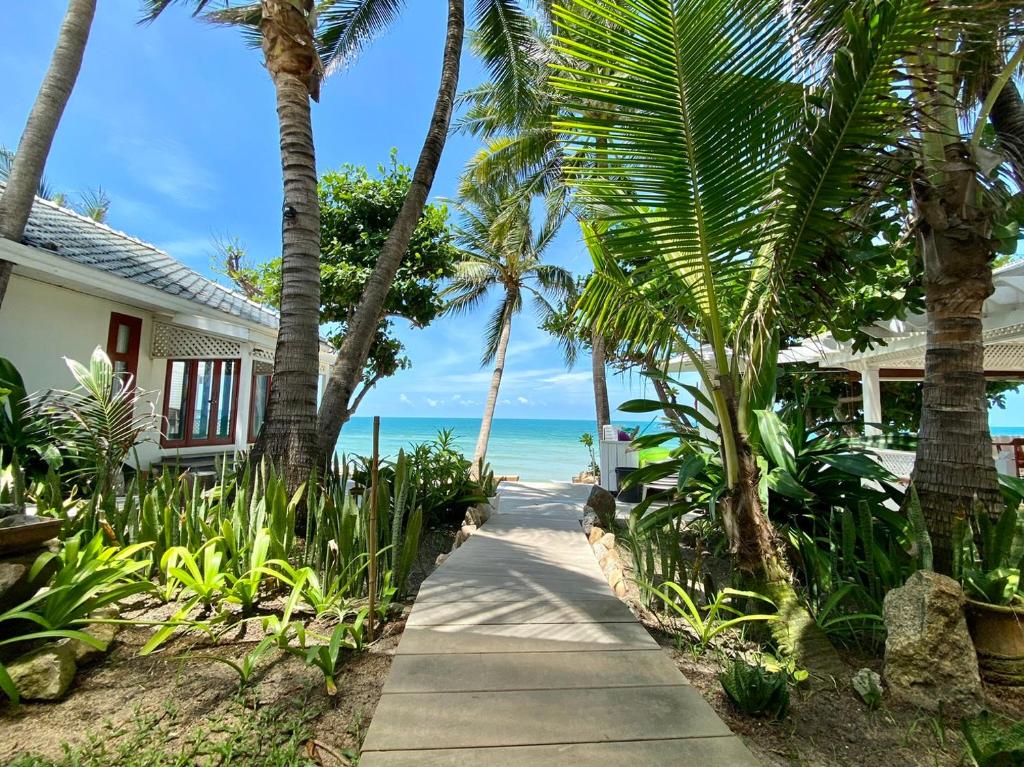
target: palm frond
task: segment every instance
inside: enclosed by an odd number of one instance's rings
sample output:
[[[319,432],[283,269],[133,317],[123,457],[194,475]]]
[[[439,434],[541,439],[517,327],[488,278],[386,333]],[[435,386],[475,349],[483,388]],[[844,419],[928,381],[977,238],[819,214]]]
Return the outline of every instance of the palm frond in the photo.
[[[751,265],[749,234],[765,215],[757,206],[767,193],[798,102],[792,84],[786,82],[788,46],[786,27],[772,5],[754,1],[708,0],[693,3],[676,0],[580,0],[554,10],[559,27],[555,48],[566,57],[553,80],[570,112],[554,126],[568,137],[565,172],[586,206],[614,208],[606,244],[621,258],[656,277],[670,270],[708,335],[722,341],[729,316],[734,314],[743,296]]]
[[[329,75],[347,66],[366,44],[385,31],[394,23],[405,6],[405,0],[321,0],[317,7],[319,29],[318,40],[325,74]]]
[[[476,28],[471,39],[473,49],[488,68],[494,87],[493,94],[500,97],[504,115],[530,115],[539,112],[538,97],[542,94],[536,88],[538,64],[542,59],[542,52],[537,44],[538,38],[534,31],[534,22],[516,0],[476,0]]]
[[[500,303],[491,314],[484,331],[484,348],[481,359],[481,366],[487,366],[494,362],[500,343],[502,332],[506,321],[510,322],[522,310],[522,293],[517,290],[506,290]]]

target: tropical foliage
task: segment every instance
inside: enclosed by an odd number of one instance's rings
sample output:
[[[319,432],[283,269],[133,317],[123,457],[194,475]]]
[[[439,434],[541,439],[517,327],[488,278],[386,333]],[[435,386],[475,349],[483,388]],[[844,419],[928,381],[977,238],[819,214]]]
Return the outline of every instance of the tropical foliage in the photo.
[[[515,187],[499,184],[477,185],[465,178],[460,189],[460,200],[454,205],[460,217],[456,239],[464,256],[456,266],[455,275],[445,292],[448,312],[463,314],[480,307],[493,289],[499,291],[499,301],[486,324],[482,364],[494,363],[494,371],[473,461],[477,465],[485,459],[490,430],[503,372],[513,319],[522,311],[526,299],[530,299],[542,322],[554,314],[552,303],[573,290],[572,276],[565,268],[543,262],[543,255],[557,231],[561,219],[549,216],[538,231],[532,223],[531,198],[518,194]]]

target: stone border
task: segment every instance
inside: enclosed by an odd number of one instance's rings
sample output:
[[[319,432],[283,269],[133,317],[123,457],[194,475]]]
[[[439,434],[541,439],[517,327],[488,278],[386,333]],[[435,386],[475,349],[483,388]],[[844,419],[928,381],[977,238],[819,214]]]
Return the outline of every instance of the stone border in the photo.
[[[497,504],[490,502],[499,496],[495,496],[486,503],[477,504],[467,509],[462,525],[454,540],[451,552],[439,554],[435,561],[435,567],[440,567],[454,551],[460,547],[486,522],[497,512]]]
[[[625,597],[627,592],[623,564],[617,549],[617,543],[615,533],[607,532],[598,524],[598,514],[588,505],[584,507],[582,524],[584,533],[599,564],[614,594],[621,599]]]

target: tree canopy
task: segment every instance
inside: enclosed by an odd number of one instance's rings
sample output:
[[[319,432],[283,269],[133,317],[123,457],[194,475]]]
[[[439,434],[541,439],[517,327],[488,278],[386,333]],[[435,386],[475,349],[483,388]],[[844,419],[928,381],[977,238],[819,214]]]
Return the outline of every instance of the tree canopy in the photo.
[[[410,168],[399,164],[393,151],[388,163],[379,165],[375,176],[364,167],[347,164],[337,170],[325,173],[318,183],[321,217],[321,303],[320,320],[332,344],[339,345],[410,185]],[[387,298],[371,353],[364,369],[362,389],[353,397],[352,410],[366,391],[382,379],[410,366],[401,342],[394,333],[394,318],[407,320],[413,327],[426,327],[444,309],[440,293],[442,282],[453,275],[458,252],[452,241],[445,205],[427,204],[424,209]],[[237,245],[231,244],[221,247],[226,274],[252,298],[278,307],[281,287],[281,259],[247,267],[239,257]]]

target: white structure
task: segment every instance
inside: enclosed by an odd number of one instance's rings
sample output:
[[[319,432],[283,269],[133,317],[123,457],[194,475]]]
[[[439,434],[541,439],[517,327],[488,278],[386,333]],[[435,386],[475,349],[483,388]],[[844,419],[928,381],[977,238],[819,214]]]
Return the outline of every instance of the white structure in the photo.
[[[639,456],[637,451],[631,448],[631,441],[618,440],[618,429],[612,425],[605,425],[600,436],[599,447],[600,486],[611,492],[618,492],[618,481],[615,469],[621,467],[636,468],[639,464]]]
[[[819,368],[857,373],[861,382],[865,431],[868,435],[879,431],[871,424],[884,423],[880,394],[886,381],[918,381],[923,379],[926,341],[926,316],[916,313],[903,320],[892,320],[877,323],[863,330],[880,341],[873,349],[855,352],[849,342],[838,342],[829,334],[806,340],[800,345],[779,351],[779,363],[808,362],[817,364]],[[986,376],[994,380],[1024,380],[1024,262],[1018,262],[994,271],[995,292],[984,304],[983,328]],[[915,454],[881,449],[876,451],[884,464],[899,477],[909,477]],[[1012,452],[1004,451],[997,459],[1000,472],[1016,473]],[[681,357],[673,360],[669,372],[693,372],[689,358]],[[702,355],[709,359],[710,351],[701,349]]]
[[[0,238],[0,258],[14,263],[13,274],[0,313],[0,354],[18,366],[29,392],[75,385],[62,357],[86,362],[97,345],[105,349],[118,371],[133,373],[141,389],[155,393],[158,412],[163,416],[162,433],[154,434],[138,449],[142,469],[158,461],[195,458],[244,450],[255,437],[264,416],[270,385],[278,319],[276,313],[198,274],[159,249],[37,197],[22,245]],[[322,343],[319,362],[322,383],[333,359],[330,347]]]

